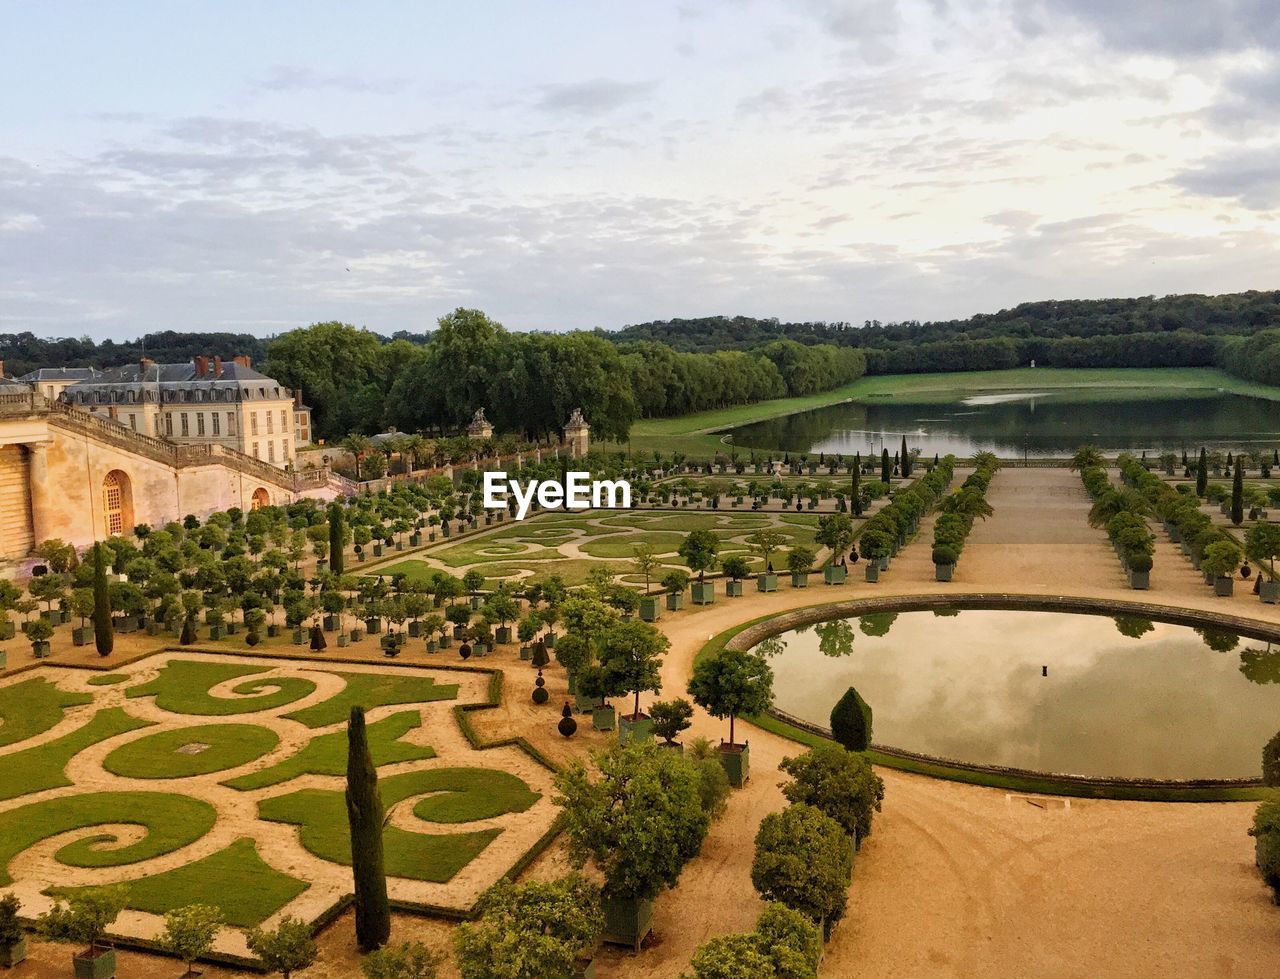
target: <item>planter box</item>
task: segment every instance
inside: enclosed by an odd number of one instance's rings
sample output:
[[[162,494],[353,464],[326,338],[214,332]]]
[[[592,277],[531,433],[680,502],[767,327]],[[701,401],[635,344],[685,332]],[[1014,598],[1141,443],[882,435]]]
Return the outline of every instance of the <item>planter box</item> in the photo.
[[[51,645],[49,641],[38,641],[32,643],[32,649],[34,657],[38,659],[48,658],[51,654]]]
[[[847,567],[844,565],[833,565],[826,566],[823,570],[823,575],[824,583],[828,585],[837,585],[845,583],[847,576]]]
[[[1182,544],[1182,538],[1180,530],[1175,525],[1170,525],[1168,528],[1168,532],[1170,539],[1173,543]]]
[[[274,638],[279,635],[280,627],[276,624],[269,624],[267,627],[267,636],[270,638]]]
[[[358,551],[355,556],[358,562],[362,563],[366,561],[367,557],[363,551]]]
[[[452,641],[451,636],[447,635],[441,635],[438,640],[438,645],[440,649],[445,649],[450,648]]]
[[[0,670],[7,668],[7,651],[3,649],[0,649]]]
[[[13,639],[16,633],[16,625],[11,621],[0,623],[0,640],[8,640]]]
[[[802,573],[792,573],[791,576],[792,588],[807,588],[809,575],[806,571]]]
[[[890,569],[891,558],[890,556],[886,556],[879,559],[879,571],[886,572]]]
[[[511,642],[511,627],[501,626],[495,630],[495,644],[507,644]]]
[[[591,711],[592,725],[595,730],[602,731],[612,731],[615,726],[616,711],[611,705],[593,707]]]
[[[224,630],[222,626],[219,625],[209,626],[209,638],[212,640],[218,640],[222,638]]]
[[[436,531],[433,530],[428,533],[428,541],[433,543],[436,539]]]
[[[351,640],[349,636],[344,633],[340,633],[337,638],[337,643],[338,647],[343,648],[348,646]]]
[[[352,628],[350,631],[350,642],[360,642],[365,636],[364,630],[357,626]]]
[[[935,580],[941,582],[948,582],[952,580],[954,572],[954,564],[935,564]]]
[[[652,930],[653,900],[614,898],[602,898],[602,906],[605,922],[602,938],[604,942],[628,946],[638,952],[644,940]]]
[[[527,661],[531,660],[532,652],[532,647],[528,645],[521,645],[519,651],[519,657],[521,661]]]
[[[373,547],[374,556],[378,557],[382,556],[383,552],[383,544],[374,544]]]
[[[422,634],[420,621],[410,621],[407,626],[407,632],[410,638],[419,638]]]
[[[713,582],[696,582],[691,586],[692,596],[692,600],[695,605],[706,605],[713,604],[715,599],[715,587]]]
[[[630,740],[652,740],[654,736],[652,719],[642,714],[637,718],[633,718],[629,715],[622,715],[618,718],[619,730],[619,741],[624,743]]]
[[[660,617],[661,604],[660,599],[656,597],[647,596],[641,598],[639,609],[640,618],[646,622],[652,622],[657,621]]]
[[[555,645],[556,637],[554,633],[549,632],[544,638],[544,644],[547,649],[554,649]]]
[[[1234,579],[1229,577],[1217,577],[1214,582],[1214,586],[1215,594],[1220,597],[1229,597],[1233,595],[1234,589]]]
[[[571,692],[575,701],[575,710],[579,713],[591,713],[596,706],[597,698],[583,694],[575,690]]]
[[[400,540],[397,540],[394,545],[396,551],[404,551],[404,542]]]
[[[23,961],[27,955],[27,939],[23,937],[13,944],[7,945],[0,945],[0,966],[11,968]]]
[[[76,627],[71,630],[73,645],[78,646],[84,646],[89,644],[94,639],[94,632],[93,627]]]
[[[61,611],[55,609],[53,610],[44,610],[40,612],[40,617],[48,621],[55,626],[62,624],[65,620]]]
[[[730,579],[725,582],[725,592],[727,597],[743,597],[743,581]]]
[[[327,632],[334,632],[338,630],[338,617],[335,615],[328,615],[328,614],[323,617],[322,624],[323,630]]]
[[[483,598],[479,595],[470,597],[470,606],[472,610],[479,610],[483,605]]]
[[[1276,604],[1280,597],[1280,582],[1270,581],[1264,580],[1260,586],[1260,601],[1269,604]]]
[[[865,566],[865,581],[874,583],[879,581],[880,568],[878,562],[872,561]]]
[[[137,631],[139,624],[136,616],[121,616],[116,621],[115,628],[117,632],[124,633],[131,633]]]
[[[763,573],[757,576],[757,590],[762,593],[775,592],[778,587],[778,578],[776,574],[770,573]]]
[[[749,779],[749,744],[731,745],[722,743],[717,753],[718,759],[725,770],[732,787],[742,787]]]
[[[1145,590],[1149,589],[1149,571],[1129,571],[1129,577],[1131,588],[1138,590]]]
[[[421,535],[416,533],[409,535],[409,542],[411,547],[418,547],[421,543]]]
[[[366,633],[370,636],[380,634],[382,626],[380,617],[372,617],[365,620]]]
[[[684,597],[683,593],[672,593],[667,595],[666,600],[666,606],[668,610],[675,611],[682,609],[684,604]]]
[[[72,956],[73,969],[76,979],[113,979],[116,974],[116,952],[112,949],[98,949],[91,957],[83,953],[77,953]]]
[[[296,628],[292,634],[292,644],[299,646],[306,644],[307,636],[302,628]]]
[[[321,574],[327,572],[328,568],[328,563],[327,559],[317,559],[316,568],[316,573]]]

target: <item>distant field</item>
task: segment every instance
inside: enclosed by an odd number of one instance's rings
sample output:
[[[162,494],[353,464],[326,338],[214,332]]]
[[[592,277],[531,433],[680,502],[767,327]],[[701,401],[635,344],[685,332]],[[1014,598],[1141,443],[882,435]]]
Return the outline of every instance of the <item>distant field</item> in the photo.
[[[775,400],[664,419],[642,420],[633,425],[629,447],[634,454],[650,455],[655,450],[667,455],[677,451],[701,458],[727,450],[718,433],[724,429],[848,401],[944,402],[983,392],[1068,388],[1131,389],[1134,397],[1166,395],[1173,391],[1185,396],[1221,391],[1280,401],[1280,389],[1253,383],[1211,368],[1019,368],[1014,370],[936,374],[890,375],[860,378],[855,383],[813,396]],[[596,444],[610,450],[626,450],[628,445]]]

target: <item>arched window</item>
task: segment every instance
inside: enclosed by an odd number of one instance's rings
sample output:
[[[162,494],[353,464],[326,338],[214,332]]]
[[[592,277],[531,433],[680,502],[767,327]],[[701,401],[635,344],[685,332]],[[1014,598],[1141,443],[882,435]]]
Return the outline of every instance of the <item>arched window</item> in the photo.
[[[260,487],[252,493],[251,504],[251,510],[258,510],[270,505],[270,499],[267,489]]]
[[[112,470],[105,478],[103,484],[103,508],[107,535],[118,535],[124,533],[126,528],[132,528],[134,524],[130,480],[126,473],[120,470]]]

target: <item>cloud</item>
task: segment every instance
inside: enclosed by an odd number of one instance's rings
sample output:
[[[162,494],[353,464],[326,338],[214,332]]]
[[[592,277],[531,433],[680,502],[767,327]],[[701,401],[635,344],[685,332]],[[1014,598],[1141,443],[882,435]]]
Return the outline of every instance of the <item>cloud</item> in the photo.
[[[868,64],[882,64],[893,58],[895,44],[902,22],[898,0],[808,0],[808,9],[827,33],[841,43],[851,48]]]
[[[1026,36],[1036,37],[1060,30],[1064,22],[1073,22],[1092,30],[1110,47],[1144,53],[1169,56],[1201,56],[1256,47],[1265,48],[1280,42],[1280,19],[1276,12],[1275,0],[1013,0],[1015,21]]]
[[[335,75],[321,73],[306,67],[283,65],[275,65],[256,84],[262,90],[278,92],[317,91],[329,89],[361,94],[395,94],[404,90],[408,84],[407,79],[399,78],[369,79],[350,75]]]
[[[1180,173],[1173,181],[1176,185],[1195,194],[1232,199],[1253,210],[1266,211],[1280,209],[1280,145],[1263,148],[1253,148],[1234,151],[1208,159],[1200,167]]]
[[[656,88],[656,81],[628,82],[605,78],[597,78],[578,82],[543,86],[536,105],[541,110],[581,115],[600,115],[649,98]]]

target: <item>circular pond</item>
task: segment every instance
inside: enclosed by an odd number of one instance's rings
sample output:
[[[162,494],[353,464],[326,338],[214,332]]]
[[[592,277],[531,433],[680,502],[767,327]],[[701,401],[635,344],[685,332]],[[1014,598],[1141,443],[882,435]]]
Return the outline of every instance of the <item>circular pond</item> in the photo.
[[[831,707],[853,685],[873,709],[873,743],[959,762],[1083,776],[1158,779],[1246,779],[1260,777],[1262,747],[1280,728],[1280,646],[1221,632],[1137,619],[1073,613],[993,610],[872,614],[802,627],[765,641],[756,648],[769,654],[775,674],[775,708],[809,723],[828,727]]]

